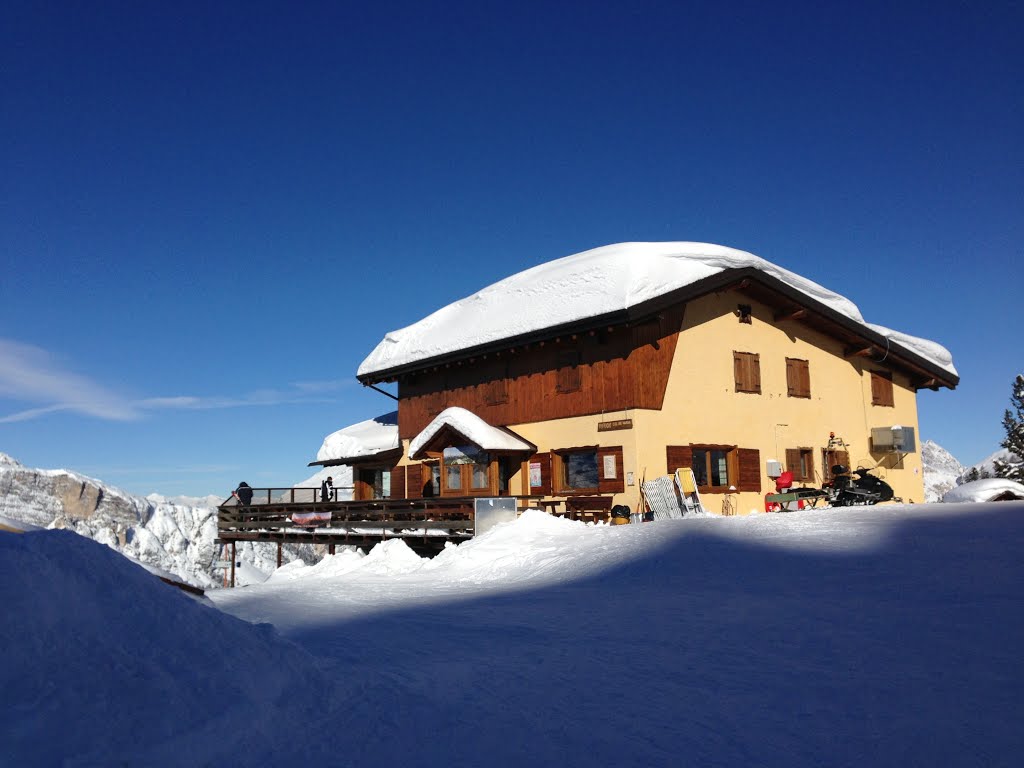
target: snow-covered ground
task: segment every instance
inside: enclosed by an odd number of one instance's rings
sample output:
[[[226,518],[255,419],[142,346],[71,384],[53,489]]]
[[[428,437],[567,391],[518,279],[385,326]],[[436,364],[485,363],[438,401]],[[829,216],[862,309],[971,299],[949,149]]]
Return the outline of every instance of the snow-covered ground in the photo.
[[[92,765],[657,766],[1019,766],[1024,737],[1016,716],[1024,699],[1024,502],[986,504],[887,505],[729,518],[707,517],[620,526],[592,526],[532,513],[425,561],[394,540],[362,556],[340,553],[313,567],[291,562],[261,585],[210,593],[213,609],[166,586],[110,549],[62,530],[0,535],[0,589],[2,593],[0,742],[7,765]]]

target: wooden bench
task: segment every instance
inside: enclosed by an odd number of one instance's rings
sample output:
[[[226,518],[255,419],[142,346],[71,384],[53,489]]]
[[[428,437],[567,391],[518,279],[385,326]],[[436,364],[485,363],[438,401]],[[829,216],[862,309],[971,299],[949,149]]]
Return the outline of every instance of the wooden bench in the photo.
[[[567,515],[570,519],[579,520],[588,520],[607,519],[610,513],[613,500],[611,496],[568,496],[565,501]]]

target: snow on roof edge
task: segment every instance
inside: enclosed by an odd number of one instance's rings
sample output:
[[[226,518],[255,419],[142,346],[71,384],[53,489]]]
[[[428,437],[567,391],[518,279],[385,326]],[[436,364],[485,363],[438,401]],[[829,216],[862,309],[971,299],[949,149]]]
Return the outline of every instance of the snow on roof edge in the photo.
[[[509,432],[490,425],[477,415],[464,408],[453,406],[442,411],[410,442],[408,454],[410,458],[416,457],[442,427],[449,426],[485,450],[514,450],[533,451],[535,447]]]
[[[356,373],[359,379],[494,344],[630,309],[710,278],[733,270],[753,269],[777,280],[863,329],[872,331],[910,355],[959,379],[950,353],[940,344],[867,323],[854,302],[812,281],[747,252],[715,244],[684,242],[620,243],[596,248],[535,266],[494,283],[465,298],[444,306],[412,325],[389,332],[360,365]],[[515,302],[515,313],[508,313],[509,303]]]

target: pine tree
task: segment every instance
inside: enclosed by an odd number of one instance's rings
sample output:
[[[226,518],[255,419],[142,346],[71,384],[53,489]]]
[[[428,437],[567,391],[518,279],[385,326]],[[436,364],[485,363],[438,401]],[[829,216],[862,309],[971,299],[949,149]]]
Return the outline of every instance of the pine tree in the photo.
[[[1014,381],[1011,394],[1011,401],[1012,409],[1007,409],[1004,414],[1003,425],[1006,432],[1006,437],[1000,444],[1012,454],[1006,461],[1000,460],[995,460],[995,472],[998,477],[1010,479],[1020,482],[1024,482],[1024,374],[1019,374]]]

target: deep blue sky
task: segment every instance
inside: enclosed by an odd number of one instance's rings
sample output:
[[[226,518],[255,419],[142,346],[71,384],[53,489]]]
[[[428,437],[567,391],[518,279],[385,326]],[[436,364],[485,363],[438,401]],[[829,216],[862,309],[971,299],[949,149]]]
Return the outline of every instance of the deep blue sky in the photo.
[[[138,493],[226,494],[241,478],[256,486],[301,481],[325,433],[392,409],[392,401],[355,383],[354,370],[384,334],[522,268],[603,244],[631,240],[704,240],[749,250],[853,299],[868,320],[938,341],[951,349],[963,381],[958,390],[920,393],[921,438],[934,439],[969,464],[997,449],[1013,377],[1024,369],[1020,314],[1024,184],[1024,10],[1020,3],[579,3],[48,3],[7,1],[0,12],[0,416],[0,447],[30,466],[71,467]]]

